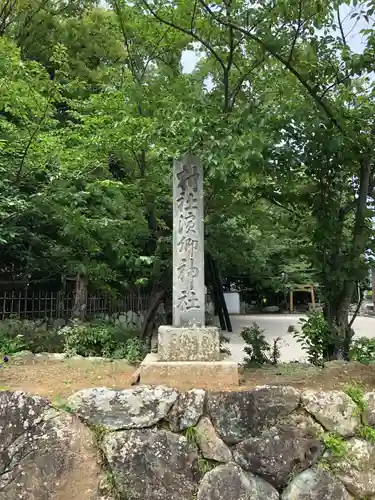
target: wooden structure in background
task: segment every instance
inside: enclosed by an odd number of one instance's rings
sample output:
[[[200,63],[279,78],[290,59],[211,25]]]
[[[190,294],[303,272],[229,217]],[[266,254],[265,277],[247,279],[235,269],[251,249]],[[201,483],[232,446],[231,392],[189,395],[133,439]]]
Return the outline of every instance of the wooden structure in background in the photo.
[[[315,298],[315,294],[314,287],[311,283],[307,285],[294,285],[290,290],[290,312],[293,313],[294,309],[294,292],[300,291],[301,292],[306,292],[310,293],[311,297],[312,310],[315,310],[316,305]]]
[[[0,292],[0,320],[2,320],[13,317],[21,319],[27,319],[31,320],[42,319],[46,319],[71,318],[74,305],[74,291],[31,291],[26,287],[22,290],[9,290]],[[130,292],[118,298],[102,293],[89,293],[86,297],[85,309],[86,319],[90,319],[99,315],[123,314],[129,311],[146,314],[152,299],[149,295],[142,293],[132,293]]]

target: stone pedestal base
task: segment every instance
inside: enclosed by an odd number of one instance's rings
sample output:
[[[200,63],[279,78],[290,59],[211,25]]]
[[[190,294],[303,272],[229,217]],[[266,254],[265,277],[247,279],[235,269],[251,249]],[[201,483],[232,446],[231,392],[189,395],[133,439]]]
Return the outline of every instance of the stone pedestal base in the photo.
[[[182,327],[160,326],[158,332],[158,356],[160,361],[220,361],[220,338],[219,329],[215,327]]]
[[[235,387],[239,385],[238,367],[237,363],[229,359],[225,359],[218,361],[161,361],[158,354],[148,354],[140,366],[140,383],[147,385],[162,385],[179,388],[181,385],[184,389],[197,388],[204,388],[212,390],[218,390],[231,387]]]

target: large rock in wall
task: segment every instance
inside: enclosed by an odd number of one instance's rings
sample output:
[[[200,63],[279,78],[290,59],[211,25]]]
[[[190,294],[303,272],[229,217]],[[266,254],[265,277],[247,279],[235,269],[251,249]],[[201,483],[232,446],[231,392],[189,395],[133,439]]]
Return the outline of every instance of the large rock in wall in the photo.
[[[299,391],[288,387],[259,387],[249,391],[212,393],[197,389],[182,393],[166,387],[141,386],[121,391],[99,388],[80,391],[70,398],[65,411],[54,408],[46,399],[17,392],[0,392],[0,500],[274,500],[346,500],[375,498],[375,444],[370,441],[371,432],[363,432],[363,421],[375,426],[373,393],[364,396],[369,404],[364,416],[350,398],[342,392]],[[345,447],[345,453],[338,454],[336,449],[326,448],[327,436]]]
[[[103,443],[103,450],[115,479],[117,490],[122,498],[129,500],[142,500],[146,499],[155,500],[192,500],[198,486],[199,479],[198,462],[198,452],[197,447],[183,436],[163,429],[135,429],[106,434]]]
[[[249,438],[234,447],[234,460],[244,469],[260,475],[276,488],[281,489],[287,485],[292,474],[298,473],[311,466],[322,456],[324,448],[318,437],[322,430],[309,416],[296,414],[282,419],[274,425],[261,431],[258,436]]]
[[[261,429],[276,421],[279,417],[291,414],[298,406],[300,402],[300,393],[295,388],[279,386],[266,386],[256,388],[250,391],[234,392],[226,392],[212,393],[208,394],[207,407],[207,411],[220,437],[228,444],[236,444],[251,436],[256,436]]]
[[[66,500],[70,499],[89,500],[101,500],[100,485],[102,474],[98,459],[98,451],[94,445],[91,431],[74,416],[66,412],[57,411],[51,407],[48,401],[40,397],[27,395],[21,392],[0,392],[0,500]]]

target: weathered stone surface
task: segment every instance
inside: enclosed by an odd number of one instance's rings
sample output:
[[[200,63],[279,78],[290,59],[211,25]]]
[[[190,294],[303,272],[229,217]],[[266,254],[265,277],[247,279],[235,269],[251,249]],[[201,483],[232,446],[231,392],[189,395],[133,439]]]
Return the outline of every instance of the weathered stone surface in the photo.
[[[112,430],[151,427],[164,418],[177,399],[178,393],[176,390],[161,386],[156,387],[140,386],[132,389],[122,390],[117,390],[105,388],[94,388],[82,390],[72,395],[68,400],[69,406],[82,418],[86,421],[92,424],[100,424]]]
[[[348,395],[341,391],[326,391],[328,392],[307,390],[303,392],[301,397],[302,403],[306,410],[318,420],[328,431],[337,433],[345,437],[350,437],[354,435],[361,423],[360,415],[357,406],[354,402]]]
[[[365,394],[365,399],[368,405],[366,413],[367,421],[368,425],[375,427],[375,392],[370,392]]]
[[[261,386],[250,391],[234,392],[209,393],[207,408],[212,421],[217,432],[227,444],[235,444],[250,436],[256,436],[262,428],[271,424],[279,418],[290,414],[298,407],[300,400],[300,393],[295,389],[291,387],[275,386]]]
[[[375,445],[367,441],[355,438],[353,438],[347,441],[347,453],[344,459],[338,459],[326,454],[327,458],[332,464],[335,470],[335,474],[344,484],[350,493],[360,499],[375,496]]]
[[[42,420],[44,412],[50,405],[49,401],[38,396],[33,396],[17,391],[0,391],[0,436],[1,434],[0,444],[1,450],[6,449],[14,440],[15,436],[19,436],[30,429],[36,428]]]
[[[218,437],[212,424],[208,417],[202,417],[198,423],[196,428],[197,438],[197,443],[204,457],[208,459],[226,463],[232,461],[232,453],[228,447],[221,438]]]
[[[201,362],[203,361],[180,361],[164,362],[159,360],[158,355],[151,353],[146,356],[140,366],[140,379],[141,383],[154,385],[159,384],[174,386],[177,380],[180,385],[189,388],[197,387],[202,388],[207,388],[219,390],[223,387],[227,389],[232,386],[239,386],[238,363],[230,359],[223,359],[219,361]]]
[[[197,469],[198,455],[196,446],[187,442],[186,438],[166,430],[148,429],[137,429],[107,434],[103,442],[103,449],[115,478],[117,488],[121,495],[128,500],[191,500],[197,489],[199,474]]]
[[[268,312],[273,313],[277,312],[281,309],[277,306],[267,306],[262,309],[264,312]]]
[[[281,488],[286,485],[292,473],[296,473],[309,467],[323,454],[323,446],[317,437],[322,429],[310,418],[303,415],[291,415],[278,423],[274,426],[264,430],[259,436],[250,438],[235,446],[233,450],[234,459],[243,469],[260,475],[276,488]]]
[[[29,396],[19,392],[12,393],[7,391],[0,393],[0,500],[67,500],[71,499],[90,500],[99,500],[99,485],[101,472],[98,463],[97,453],[94,446],[91,431],[73,415],[50,408],[47,401],[36,396]]]
[[[204,326],[205,316],[204,228],[204,215],[203,200],[204,196],[203,181],[203,169],[199,159],[190,153],[184,155],[179,159],[174,160],[173,165],[173,325],[177,327]]]
[[[229,463],[217,467],[204,476],[199,487],[197,496],[197,500],[278,500],[279,496],[277,492],[273,487],[250,473],[243,472],[236,464]]]
[[[255,479],[255,483],[257,495],[256,499],[257,497],[260,500],[266,499],[271,500],[279,500],[280,498],[279,494],[278,493],[275,488],[259,476],[256,476],[250,473],[247,473],[248,477],[252,477]]]
[[[28,350],[24,350],[13,354],[12,357],[15,359],[31,360],[36,357],[35,356],[34,353]]]
[[[205,391],[201,389],[193,389],[183,393],[181,393],[177,400],[177,401],[167,415],[167,420],[169,421],[171,429],[175,432],[179,432],[197,424],[198,420],[202,416],[204,409],[205,395]]]
[[[350,496],[343,484],[339,481],[327,471],[318,467],[313,469],[307,469],[293,479],[281,495],[281,500],[350,500]]]
[[[177,328],[170,326],[160,326],[158,333],[158,356],[161,361],[220,361],[220,340],[219,329],[211,326],[196,328]]]

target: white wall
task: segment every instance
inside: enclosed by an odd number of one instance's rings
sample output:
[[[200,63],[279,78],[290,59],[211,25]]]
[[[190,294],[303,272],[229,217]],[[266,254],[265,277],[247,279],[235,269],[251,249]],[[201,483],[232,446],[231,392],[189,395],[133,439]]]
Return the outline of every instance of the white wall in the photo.
[[[225,301],[228,309],[228,313],[231,314],[240,314],[240,296],[238,292],[225,292],[224,295]]]

